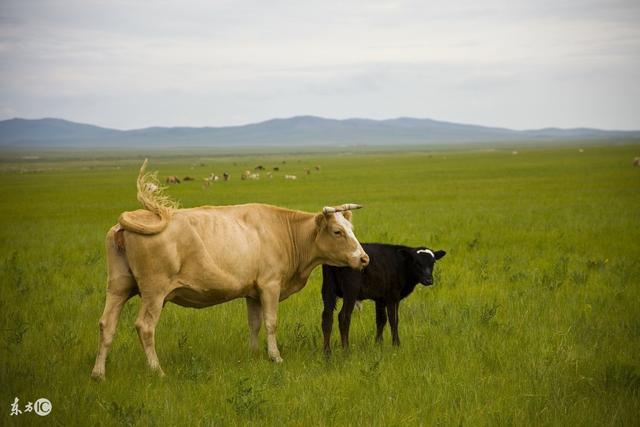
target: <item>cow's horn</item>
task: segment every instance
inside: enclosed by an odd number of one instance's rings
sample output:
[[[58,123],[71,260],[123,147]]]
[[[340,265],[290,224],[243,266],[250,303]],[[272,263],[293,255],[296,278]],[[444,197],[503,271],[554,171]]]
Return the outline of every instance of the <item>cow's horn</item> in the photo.
[[[325,214],[340,212],[362,208],[362,206],[357,204],[344,204],[338,207],[324,207],[322,212]]]
[[[342,205],[342,209],[340,210],[350,210],[361,209],[362,207],[361,205],[355,204],[349,203],[351,204],[346,204]]]

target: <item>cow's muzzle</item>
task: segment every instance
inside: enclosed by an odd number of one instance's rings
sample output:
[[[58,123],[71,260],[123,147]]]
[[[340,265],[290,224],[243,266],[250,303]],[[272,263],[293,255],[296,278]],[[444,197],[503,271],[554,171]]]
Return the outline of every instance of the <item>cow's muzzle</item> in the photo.
[[[361,256],[359,258],[359,264],[357,268],[361,271],[366,267],[368,266],[370,260],[369,256],[365,253],[363,252]]]

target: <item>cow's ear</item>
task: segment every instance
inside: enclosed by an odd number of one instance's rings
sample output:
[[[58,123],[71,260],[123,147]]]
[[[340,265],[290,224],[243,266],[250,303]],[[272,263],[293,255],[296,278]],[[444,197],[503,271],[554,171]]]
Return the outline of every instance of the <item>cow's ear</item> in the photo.
[[[319,230],[323,228],[326,224],[327,221],[326,216],[328,214],[320,213],[315,216],[315,218],[316,228]]]
[[[446,255],[446,252],[442,250],[439,250],[434,252],[435,259],[438,260],[442,258]]]
[[[348,210],[347,211],[343,211],[343,216],[347,221],[351,222],[352,220],[352,211]]]

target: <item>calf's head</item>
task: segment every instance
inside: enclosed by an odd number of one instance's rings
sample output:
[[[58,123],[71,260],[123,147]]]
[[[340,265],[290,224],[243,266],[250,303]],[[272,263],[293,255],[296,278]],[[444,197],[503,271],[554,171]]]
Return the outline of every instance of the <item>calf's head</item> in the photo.
[[[342,267],[347,266],[352,268],[361,270],[368,265],[369,259],[356,237],[353,231],[353,226],[351,222],[352,214],[351,210],[361,208],[361,206],[353,204],[345,204],[345,205],[334,207],[325,207],[322,212],[316,216],[316,224],[317,228],[316,245],[325,264]]]
[[[426,248],[416,248],[414,249],[402,250],[407,258],[408,266],[418,282],[426,286],[433,285],[433,273],[435,266],[435,261],[440,259],[446,255],[446,252],[441,250],[433,251]]]

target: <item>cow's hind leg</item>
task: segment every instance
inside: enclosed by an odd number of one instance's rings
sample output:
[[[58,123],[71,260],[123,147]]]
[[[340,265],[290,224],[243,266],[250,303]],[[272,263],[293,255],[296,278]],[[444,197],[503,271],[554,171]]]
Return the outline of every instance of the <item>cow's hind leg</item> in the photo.
[[[107,290],[105,306],[99,323],[100,337],[99,347],[94,367],[91,376],[95,379],[104,379],[105,375],[105,365],[108,352],[114,337],[119,317],[123,307],[130,297],[134,295],[135,281],[130,277],[121,277],[116,280],[109,280],[109,287]]]
[[[254,353],[258,353],[259,347],[258,343],[259,341],[259,332],[261,327],[262,321],[262,307],[260,301],[247,297],[246,300],[249,330],[250,334],[250,348]]]
[[[125,256],[117,246],[115,240],[116,232],[118,228],[114,227],[107,233],[106,246],[108,273],[108,281],[105,305],[99,324],[100,336],[100,341],[95,364],[91,376],[95,379],[104,379],[105,375],[105,367],[107,355],[115,334],[116,328],[121,311],[127,300],[137,293],[137,284],[130,271]]]
[[[135,325],[143,348],[147,357],[148,363],[150,368],[161,376],[165,376],[161,367],[156,353],[155,344],[155,329],[159,320],[164,301],[164,295],[160,294],[155,294],[147,295],[141,294],[141,301],[138,316]]]

